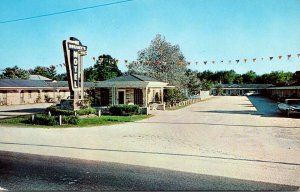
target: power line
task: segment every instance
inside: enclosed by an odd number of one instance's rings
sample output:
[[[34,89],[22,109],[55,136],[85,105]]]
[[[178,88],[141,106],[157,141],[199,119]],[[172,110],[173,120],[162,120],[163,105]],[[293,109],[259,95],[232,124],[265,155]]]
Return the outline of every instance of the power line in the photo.
[[[113,5],[118,4],[129,2],[135,0],[122,0],[124,1],[119,1],[110,3],[102,4],[81,8],[69,10],[58,12],[45,14],[34,16],[22,18],[9,20],[4,21],[0,21],[0,24],[16,22],[26,20],[34,19],[44,17],[56,15],[69,13],[72,12],[80,11],[90,9],[101,7]]]

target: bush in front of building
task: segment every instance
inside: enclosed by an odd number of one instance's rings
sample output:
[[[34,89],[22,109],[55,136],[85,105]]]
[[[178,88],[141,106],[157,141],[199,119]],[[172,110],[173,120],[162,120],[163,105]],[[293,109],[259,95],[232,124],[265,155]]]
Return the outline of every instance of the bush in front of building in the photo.
[[[139,106],[137,105],[132,105],[120,104],[118,105],[113,105],[110,109],[110,113],[111,111],[112,115],[119,116],[127,116],[138,115],[139,113]]]
[[[55,126],[59,125],[59,116],[55,116],[41,115],[38,114],[37,116],[36,114],[33,121],[30,117],[29,121],[30,123],[38,125],[44,125]],[[80,119],[76,116],[62,116],[62,123],[65,124],[71,124],[75,125],[79,124]]]
[[[90,108],[84,108],[76,111],[77,114],[80,115],[86,115],[95,114],[96,113],[96,109],[94,108],[88,107]]]
[[[66,116],[70,116],[75,114],[74,111],[68,110],[64,110],[57,108],[59,107],[53,106],[51,106],[47,108],[46,109],[47,114],[49,112],[52,114],[50,115],[57,116],[62,115]]]

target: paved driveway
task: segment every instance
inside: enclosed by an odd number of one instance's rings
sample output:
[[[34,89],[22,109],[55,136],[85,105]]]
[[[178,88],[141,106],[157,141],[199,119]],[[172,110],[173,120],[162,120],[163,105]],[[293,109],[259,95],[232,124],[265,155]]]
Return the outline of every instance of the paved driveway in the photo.
[[[210,100],[198,103],[176,111],[156,111],[155,117],[137,122],[118,125],[84,128],[50,129],[9,128],[1,127],[0,150],[12,151],[46,155],[77,158],[146,166],[186,172],[242,179],[300,186],[300,118],[285,118],[279,113],[275,112],[272,108],[276,109],[276,104],[260,97],[217,97]]]
[[[36,104],[30,104],[18,105],[0,106],[0,118],[7,118],[15,116],[31,114],[39,112],[44,111],[44,109],[53,104],[51,103],[40,103]]]

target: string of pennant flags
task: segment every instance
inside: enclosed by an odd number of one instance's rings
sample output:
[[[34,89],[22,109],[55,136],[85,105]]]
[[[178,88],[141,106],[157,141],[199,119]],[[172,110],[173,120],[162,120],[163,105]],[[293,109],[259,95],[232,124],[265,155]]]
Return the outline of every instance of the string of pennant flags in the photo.
[[[248,59],[249,58],[230,60],[213,60],[207,61],[209,60],[201,61],[202,62],[197,61],[193,62],[189,61],[178,61],[178,65],[182,65],[184,64],[189,65],[193,63],[197,65],[200,64],[205,64],[203,65],[220,63],[223,64],[227,63],[229,64],[234,63],[238,64],[244,62],[244,63],[248,63],[252,62],[254,63],[258,61],[259,60],[263,61],[267,60],[272,61],[276,59],[281,60],[285,58],[289,60],[294,57],[299,59],[300,57],[300,53],[295,55],[289,54],[284,56],[280,55],[276,57],[272,56],[268,57],[264,57]],[[138,61],[131,61],[137,64],[145,64],[149,65],[153,63],[158,65],[161,64],[165,64],[167,63],[159,60],[156,60],[155,62],[148,60],[144,61],[140,60]],[[120,63],[124,62],[126,67],[128,67],[129,62],[130,63],[128,59],[118,60],[120,59],[115,59],[116,64],[120,64]],[[64,67],[66,66],[65,62],[60,64],[52,65],[49,66],[56,68]],[[31,69],[28,70],[16,70],[16,72],[20,72],[23,71],[31,73],[34,71]],[[40,71],[46,71],[48,67],[41,67],[36,70]],[[100,58],[99,60],[101,64],[106,58]],[[96,61],[96,57],[91,58],[95,61]],[[5,70],[0,70],[3,71]]]
[[[248,61],[248,63],[252,61],[254,63],[258,61],[259,59],[262,61],[266,60],[266,59],[270,61],[274,60],[277,57],[272,56],[266,58],[266,57],[247,59],[248,58],[243,59],[229,60],[219,60],[220,63],[226,63],[226,62],[230,64],[231,63],[243,63],[241,62],[247,63]],[[210,60],[212,61],[203,61],[201,62],[197,61],[193,62],[189,61],[178,61],[178,65],[181,65],[185,63],[188,65],[194,63],[197,65],[202,63],[205,65],[212,63],[210,64],[215,64],[219,61],[215,60]],[[159,60],[157,60],[154,62],[149,60],[145,61],[139,60],[141,61],[131,61],[138,64],[142,64],[144,63],[149,64],[153,63],[158,64],[164,64],[166,63]],[[282,60],[284,58],[288,58],[286,59],[289,60],[293,57],[295,57],[291,54],[289,54],[285,57],[282,55],[277,56],[278,60]],[[129,62],[129,60],[125,59],[123,60],[115,59],[115,62],[118,64],[123,61],[127,66]],[[106,58],[101,58],[99,60],[101,64],[105,59]],[[300,53],[295,55],[297,56],[296,57],[296,58],[300,58]],[[96,59],[97,58],[93,57],[93,60],[96,61]]]

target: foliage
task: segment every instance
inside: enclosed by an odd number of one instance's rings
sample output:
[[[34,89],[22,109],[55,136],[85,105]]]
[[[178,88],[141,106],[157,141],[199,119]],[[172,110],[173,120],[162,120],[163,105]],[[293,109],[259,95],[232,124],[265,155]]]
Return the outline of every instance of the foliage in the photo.
[[[197,76],[197,72],[193,71],[189,69],[186,72],[186,74],[188,78],[188,82],[186,86],[188,90],[189,95],[194,95],[198,94],[202,87],[201,83]]]
[[[213,83],[212,82],[208,80],[209,81],[205,80],[202,80],[201,84],[202,88],[201,90],[207,91],[211,90],[211,89],[213,85]]]
[[[116,77],[122,75],[122,73],[118,68],[117,64],[117,60],[113,58],[109,55],[103,55],[105,54],[101,55],[100,55],[97,60],[93,67],[89,67],[89,68],[84,70],[85,78],[86,81],[94,82],[97,81],[102,81]]]
[[[67,81],[68,80],[67,77],[66,73],[61,73],[63,74],[57,74],[55,78],[57,81]]]
[[[58,116],[54,116],[40,115],[35,115],[33,122],[30,116],[29,122],[33,124],[42,125],[47,125],[52,126],[59,125],[59,118]]]
[[[56,116],[60,115],[69,116],[74,115],[74,111],[68,110],[64,110],[57,108],[59,107],[53,106],[51,106],[47,108],[46,109],[47,114],[49,112],[52,114],[50,115]]]
[[[41,103],[41,99],[42,101],[40,94],[39,94],[36,99],[35,102],[36,103]]]
[[[178,89],[168,89],[164,90],[164,100],[167,104],[168,105],[174,105],[174,104],[187,99],[185,95]]]
[[[256,78],[257,76],[255,72],[251,70],[246,73],[242,75],[243,79],[243,83],[250,84],[255,83]]]
[[[221,84],[218,84],[216,87],[216,91],[217,95],[222,95],[223,91],[223,88]]]
[[[83,109],[78,110],[75,112],[79,115],[86,115],[95,114],[96,113],[96,109],[94,108],[85,108]]]
[[[40,75],[48,78],[54,80],[56,80],[56,74],[57,76],[56,67],[53,65],[49,66],[51,67],[45,67],[39,66],[35,67],[31,74],[36,75]]]
[[[11,68],[9,67],[5,68],[3,73],[0,77],[2,79],[29,79],[30,74],[29,73],[28,71],[22,69],[17,66],[15,66]]]
[[[77,117],[79,116],[63,116],[62,118],[62,122],[63,124],[67,124],[78,125],[80,121],[81,120]]]
[[[44,95],[44,100],[49,103],[53,101],[53,100],[54,99],[47,94]]]
[[[132,105],[120,104],[118,105],[113,105],[110,109],[110,113],[111,111],[112,115],[121,116],[125,116],[138,115],[139,113],[139,106],[137,105]]]
[[[187,63],[178,45],[172,45],[171,43],[167,42],[165,38],[160,35],[155,35],[157,36],[153,39],[148,47],[138,52],[138,62],[134,62],[130,63],[128,67],[129,69],[129,73],[134,73],[148,76],[163,82],[167,82],[171,85],[181,88],[185,87],[188,81],[187,77],[185,73],[187,68]]]
[[[42,125],[55,126],[59,125],[59,116],[52,116],[37,114],[39,115],[35,115],[33,122],[31,116],[28,120],[28,122],[30,122],[32,124]],[[75,125],[79,124],[80,119],[76,116],[62,116],[62,123],[65,124],[70,124]]]

